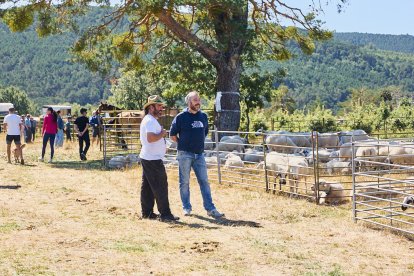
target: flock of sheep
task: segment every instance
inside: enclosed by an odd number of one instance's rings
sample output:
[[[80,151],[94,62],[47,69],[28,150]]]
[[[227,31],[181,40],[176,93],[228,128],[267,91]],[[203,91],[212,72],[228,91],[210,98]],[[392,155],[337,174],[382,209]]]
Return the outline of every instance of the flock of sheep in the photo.
[[[217,144],[207,137],[205,142],[206,162],[208,168],[217,167],[219,162],[224,171],[243,172],[263,172],[266,167],[268,176],[278,179],[279,185],[286,185],[289,189],[289,193],[293,195],[301,195],[314,194],[315,186],[313,182],[306,179],[313,178],[315,168],[319,169],[322,175],[351,175],[351,158],[354,156],[356,170],[360,171],[369,170],[387,170],[384,166],[399,165],[414,165],[414,146],[406,145],[401,142],[379,141],[371,137],[363,130],[354,130],[334,133],[321,133],[313,134],[309,132],[296,133],[285,131],[257,132],[257,136],[258,143],[249,143],[247,139],[238,135],[223,136]],[[333,204],[338,204],[348,200],[349,196],[341,183],[324,180],[320,179],[318,185],[320,203]],[[166,138],[167,150],[167,156],[164,162],[172,166],[176,165],[176,143]],[[120,160],[122,157],[115,157],[108,162],[110,167],[120,168],[139,161],[135,156]],[[353,147],[351,141],[356,141]],[[367,184],[367,189],[371,188]]]

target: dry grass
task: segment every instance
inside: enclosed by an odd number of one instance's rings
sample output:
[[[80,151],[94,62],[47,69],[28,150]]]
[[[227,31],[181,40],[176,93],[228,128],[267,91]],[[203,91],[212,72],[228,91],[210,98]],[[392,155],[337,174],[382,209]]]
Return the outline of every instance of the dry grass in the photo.
[[[385,231],[378,231],[353,223],[348,205],[337,207],[316,206],[312,203],[240,188],[212,185],[213,197],[219,209],[226,213],[227,220],[217,221],[208,218],[202,208],[200,193],[196,185],[192,182],[194,217],[183,217],[179,223],[170,224],[140,219],[139,190],[140,170],[136,169],[123,172],[102,170],[100,166],[100,153],[98,149],[92,149],[89,155],[91,161],[80,163],[77,158],[76,144],[68,145],[57,151],[55,164],[40,163],[36,161],[40,151],[40,144],[26,146],[26,166],[6,164],[5,155],[4,135],[0,135],[1,146],[0,171],[0,275],[20,274],[24,275],[43,274],[49,275],[122,274],[208,274],[217,275],[238,274],[341,275],[345,274],[406,275],[414,272],[414,244],[407,239]],[[170,201],[173,212],[180,215],[180,204],[175,173],[170,173]]]

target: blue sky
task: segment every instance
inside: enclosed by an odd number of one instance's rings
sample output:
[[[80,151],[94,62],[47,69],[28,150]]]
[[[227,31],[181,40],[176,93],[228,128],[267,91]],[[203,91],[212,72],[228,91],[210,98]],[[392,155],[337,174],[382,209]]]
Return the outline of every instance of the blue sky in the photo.
[[[370,33],[393,34],[407,34],[414,35],[414,0],[349,0],[343,12],[338,14],[335,4],[335,0],[331,0],[329,5],[324,7],[325,14],[319,18],[326,22],[326,28],[340,32],[355,32]],[[287,0],[293,5],[300,5],[305,8],[312,0]],[[328,0],[319,0],[324,4]]]

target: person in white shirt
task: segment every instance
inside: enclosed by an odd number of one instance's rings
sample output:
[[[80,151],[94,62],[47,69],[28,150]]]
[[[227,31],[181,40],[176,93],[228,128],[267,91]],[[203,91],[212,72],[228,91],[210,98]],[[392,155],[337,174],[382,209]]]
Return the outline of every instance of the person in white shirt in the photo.
[[[144,106],[145,115],[140,126],[140,139],[142,147],[140,154],[142,169],[141,202],[142,218],[157,219],[158,215],[153,212],[154,202],[156,201],[158,210],[160,213],[159,217],[161,221],[174,221],[180,219],[172,214],[169,206],[168,193],[168,184],[166,171],[162,160],[165,156],[166,150],[165,138],[166,130],[162,128],[157,119],[161,117],[164,105],[162,99],[156,95],[148,97],[148,101]]]
[[[21,118],[19,115],[15,114],[15,110],[14,108],[10,108],[9,110],[9,114],[4,118],[4,128],[6,133],[7,133],[6,137],[7,151],[8,163],[11,163],[11,145],[14,140],[14,144],[15,143],[17,151],[20,156],[21,164],[24,165],[23,152],[22,154],[21,145],[21,136],[23,125]]]

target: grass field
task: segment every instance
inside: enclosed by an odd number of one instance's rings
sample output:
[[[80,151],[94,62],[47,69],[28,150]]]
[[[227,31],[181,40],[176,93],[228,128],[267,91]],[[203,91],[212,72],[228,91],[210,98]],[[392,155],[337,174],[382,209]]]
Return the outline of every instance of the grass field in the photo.
[[[170,185],[170,200],[172,211],[182,219],[177,223],[165,223],[140,219],[139,189],[140,185],[140,168],[123,171],[108,171],[101,168],[101,155],[98,148],[92,148],[89,155],[89,161],[81,163],[78,159],[76,144],[67,144],[56,152],[55,164],[37,163],[41,144],[28,145],[25,150],[25,166],[6,163],[4,135],[0,134],[0,275],[129,275],[134,274],[179,275],[183,274],[208,275],[338,275],[355,274],[388,275],[406,275],[414,273],[414,243],[405,238],[389,232],[369,228],[353,222],[349,204],[338,207],[317,206],[313,203],[235,187],[212,185],[213,197],[218,208],[227,215],[225,220],[216,221],[208,217],[202,208],[201,197],[196,183],[192,183],[192,201],[195,214],[191,217],[182,217],[176,178],[176,173],[169,173]]]

